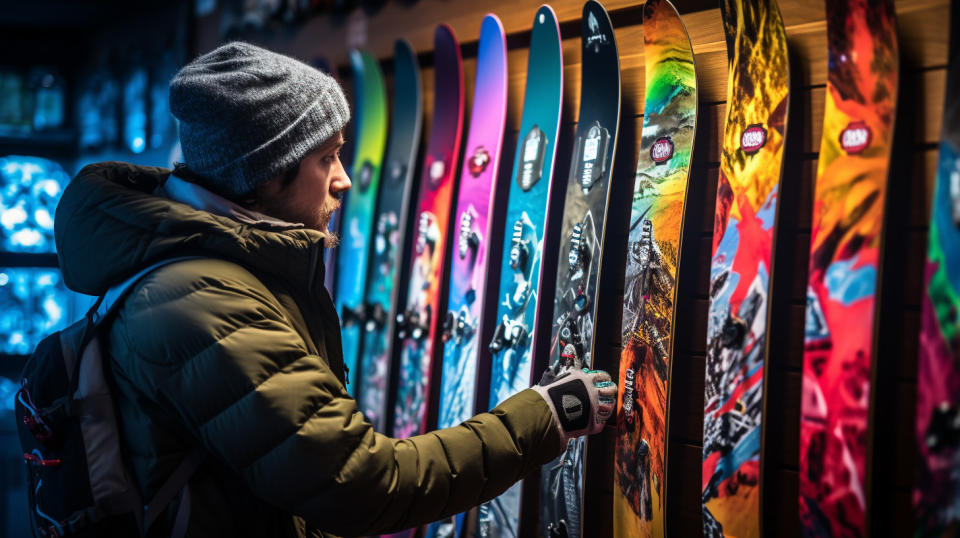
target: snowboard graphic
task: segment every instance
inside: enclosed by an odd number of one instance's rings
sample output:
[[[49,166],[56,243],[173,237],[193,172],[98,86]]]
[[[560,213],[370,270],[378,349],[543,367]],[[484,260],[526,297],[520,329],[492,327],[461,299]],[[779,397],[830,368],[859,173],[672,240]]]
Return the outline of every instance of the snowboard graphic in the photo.
[[[728,93],[714,221],[707,334],[702,485],[704,532],[706,537],[725,536],[752,537],[760,535],[759,488],[764,368],[773,244],[787,115],[789,69],[785,33],[776,0],[724,0],[721,5],[728,50]]]
[[[394,47],[393,103],[389,141],[384,160],[385,165],[377,210],[373,223],[373,246],[366,285],[365,324],[361,349],[360,370],[357,375],[359,407],[378,432],[386,433],[387,386],[394,339],[392,322],[397,312],[401,288],[394,283],[402,281],[400,273],[406,267],[404,255],[410,242],[407,226],[410,221],[411,201],[416,196],[417,186],[413,178],[417,153],[421,134],[422,114],[420,75],[415,54],[407,40],[398,40]]]
[[[622,327],[622,352],[620,356],[614,491],[614,536],[665,536],[665,488],[668,394],[672,361],[675,297],[684,207],[697,118],[697,87],[692,47],[685,27],[671,0],[649,0],[644,7],[643,18],[646,89],[641,147],[633,193],[627,250]]]
[[[560,120],[562,95],[562,53],[558,21],[552,8],[543,4],[534,17],[529,53],[523,111],[511,179],[505,187],[509,189],[501,254],[491,258],[490,265],[500,263],[499,282],[492,280],[486,293],[498,297],[494,334],[488,346],[492,355],[489,404],[492,408],[515,393],[530,386],[532,371],[532,343],[535,337],[541,268],[540,257],[544,241]],[[488,537],[516,537],[519,531],[522,483],[517,483],[502,495],[479,508],[477,535]]]
[[[487,14],[483,19],[479,38],[475,89],[465,156],[460,176],[454,225],[449,293],[442,325],[443,355],[439,408],[438,428],[452,427],[474,416],[477,375],[481,368],[489,368],[489,350],[478,342],[488,342],[492,329],[492,312],[484,310],[486,281],[499,275],[488,261],[494,256],[498,262],[503,238],[492,236],[497,198],[503,198],[504,190],[498,188],[497,177],[506,118],[507,96],[507,65],[505,33],[497,15]],[[462,515],[429,525],[426,535],[428,538],[459,535],[463,519]]]
[[[463,120],[463,73],[459,44],[450,26],[442,24],[436,28],[434,39],[435,75],[435,102],[433,122],[423,168],[416,220],[413,224],[414,237],[406,306],[397,316],[397,337],[401,343],[400,369],[392,434],[395,438],[404,438],[424,432],[429,391],[433,370],[439,364],[439,309],[445,290],[445,257],[448,223],[454,187]]]
[[[380,174],[387,132],[386,117],[386,94],[378,61],[368,53],[353,50],[350,54],[351,65],[354,73],[354,89],[356,97],[355,118],[357,125],[353,168],[351,176],[353,185],[342,211],[342,230],[337,263],[335,304],[341,319],[342,351],[347,372],[354,372],[352,378],[348,375],[347,390],[356,397],[357,364],[365,318],[364,297],[375,206],[380,187]]]
[[[597,1],[589,0],[583,7],[581,27],[582,71],[581,97],[577,130],[562,213],[559,259],[552,261],[557,276],[553,309],[549,366],[556,374],[570,368],[593,367],[594,328],[597,323],[604,323],[605,312],[597,311],[597,290],[603,275],[602,253],[606,238],[604,232],[620,115],[620,79],[619,58],[613,29],[605,9]],[[583,464],[586,436],[569,441],[565,453],[541,469],[542,532],[545,537],[562,536],[577,537],[581,535]]]
[[[800,488],[799,509],[802,532],[807,536],[864,536],[866,531],[868,419],[872,374],[876,298],[883,229],[883,210],[890,157],[897,92],[898,54],[893,0],[880,0],[871,2],[842,1],[826,3],[829,63],[825,112],[813,208],[805,326],[803,382],[800,430]]]
[[[929,234],[919,350],[916,425],[917,457],[913,498],[917,528],[916,536],[956,536],[960,530],[960,421],[960,368],[957,363],[960,359],[960,262],[960,103],[955,97],[960,94],[960,36],[956,33],[960,25],[960,10],[954,4],[951,8],[951,25],[950,50],[941,143]]]

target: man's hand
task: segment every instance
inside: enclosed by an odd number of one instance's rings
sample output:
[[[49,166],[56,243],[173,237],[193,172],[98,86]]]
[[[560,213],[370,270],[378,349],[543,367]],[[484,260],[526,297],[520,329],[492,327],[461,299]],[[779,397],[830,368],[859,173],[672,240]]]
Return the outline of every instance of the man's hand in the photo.
[[[606,371],[571,368],[556,375],[549,367],[544,373],[539,383],[533,387],[544,399],[550,408],[562,436],[568,439],[599,432],[603,429],[603,425],[613,412],[616,400],[617,386]]]

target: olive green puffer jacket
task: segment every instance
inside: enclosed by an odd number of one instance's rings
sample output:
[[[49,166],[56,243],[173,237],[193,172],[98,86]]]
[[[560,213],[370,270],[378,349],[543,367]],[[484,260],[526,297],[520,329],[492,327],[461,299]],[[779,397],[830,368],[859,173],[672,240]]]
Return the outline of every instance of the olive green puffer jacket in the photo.
[[[161,259],[191,254],[205,257],[167,265],[145,277],[124,302],[110,330],[108,350],[126,456],[144,499],[149,499],[197,442],[210,454],[191,480],[190,536],[282,536],[363,535],[407,528],[454,514],[496,496],[525,475],[559,455],[564,445],[543,398],[529,389],[458,426],[401,441],[375,433],[344,388],[338,317],[323,286],[322,233],[305,229],[265,230],[151,194],[171,171],[119,163],[102,163],[85,167],[66,189],[56,213],[55,231],[60,265],[68,287],[95,296],[146,266]],[[171,506],[150,535],[168,533],[175,506]]]

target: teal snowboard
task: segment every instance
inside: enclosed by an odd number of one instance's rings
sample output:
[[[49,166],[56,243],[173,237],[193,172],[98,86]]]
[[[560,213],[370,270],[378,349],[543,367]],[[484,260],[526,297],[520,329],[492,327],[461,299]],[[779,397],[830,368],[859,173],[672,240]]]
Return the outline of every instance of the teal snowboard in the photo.
[[[493,282],[487,292],[499,298],[495,320],[497,324],[489,349],[492,355],[489,403],[491,408],[515,393],[530,386],[533,373],[532,344],[537,335],[537,307],[542,301],[539,292],[541,273],[540,255],[544,244],[550,240],[545,234],[561,112],[563,78],[562,51],[559,27],[554,10],[545,4],[536,12],[531,36],[524,104],[519,137],[515,151],[513,175],[510,180],[503,240],[504,247],[499,259],[492,262],[501,264],[499,283]],[[480,536],[513,537],[519,534],[522,484],[517,483],[499,497],[481,506],[478,515],[478,532]]]

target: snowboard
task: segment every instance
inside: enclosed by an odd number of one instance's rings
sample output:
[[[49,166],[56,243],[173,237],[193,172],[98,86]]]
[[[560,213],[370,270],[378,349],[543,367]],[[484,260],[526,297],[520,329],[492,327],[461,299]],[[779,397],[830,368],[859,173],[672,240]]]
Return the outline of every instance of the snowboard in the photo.
[[[960,10],[955,4],[951,8],[951,25],[950,50],[942,131],[928,243],[918,362],[916,426],[916,445],[917,455],[913,501],[916,525],[915,537],[956,536],[960,531],[960,450],[957,442],[960,437],[960,336],[960,212],[960,103],[955,97],[960,94],[960,34]]]
[[[826,1],[829,70],[827,79],[825,112],[813,206],[804,339],[804,357],[799,446],[800,470],[799,509],[801,526],[804,536],[862,536],[866,534],[868,426],[870,409],[877,299],[883,230],[883,208],[891,153],[898,80],[898,53],[893,0],[862,1]]]
[[[598,324],[609,323],[610,312],[597,310],[598,289],[613,272],[604,267],[602,255],[609,238],[605,235],[605,221],[610,201],[611,179],[619,127],[621,86],[618,50],[609,16],[601,4],[593,0],[588,0],[583,7],[581,26],[581,95],[575,140],[562,210],[557,216],[562,219],[558,259],[551,260],[556,276],[548,367],[556,374],[575,368],[592,368],[595,345],[594,329]],[[586,436],[569,440],[565,452],[554,461],[544,466],[541,472],[542,531],[544,536],[581,537],[583,469]]]
[[[439,307],[444,303],[446,287],[446,259],[448,225],[453,198],[463,121],[463,72],[459,43],[449,26],[442,24],[437,27],[434,37],[434,60],[435,76],[433,121],[423,167],[416,219],[412,231],[415,237],[411,254],[406,306],[397,316],[397,337],[400,342],[399,380],[394,404],[395,410],[392,434],[399,439],[425,432],[430,386],[440,362],[439,330],[440,324]]]
[[[622,351],[620,357],[614,480],[614,536],[665,536],[665,491],[668,397],[674,342],[676,288],[686,194],[697,119],[697,84],[692,46],[684,24],[670,0],[650,0],[644,5],[643,20],[646,91],[640,153],[634,182],[628,238],[622,322]]]
[[[358,381],[358,401],[360,409],[378,432],[386,433],[387,396],[395,327],[393,323],[400,301],[401,287],[395,283],[406,281],[402,274],[406,272],[405,254],[411,241],[408,229],[410,220],[411,202],[417,194],[417,184],[413,179],[421,133],[422,105],[419,67],[411,45],[406,40],[397,40],[394,47],[393,70],[393,106],[391,114],[389,141],[384,159],[383,178],[374,221],[372,254],[369,262],[366,286],[365,318]]]
[[[499,279],[491,279],[486,293],[497,298],[494,334],[486,344],[491,355],[489,406],[494,407],[513,394],[530,386],[532,373],[532,345],[537,332],[537,313],[541,274],[540,256],[546,237],[547,218],[561,114],[563,83],[563,71],[560,31],[555,13],[549,5],[542,5],[534,16],[527,67],[523,110],[510,180],[504,188],[508,189],[501,252],[491,257],[490,265],[499,264]],[[479,506],[476,533],[485,537],[515,537],[519,534],[522,482],[514,485],[497,498]]]
[[[785,32],[776,0],[722,0],[721,8],[728,50],[728,88],[715,211],[710,277],[705,376],[704,421],[701,500],[705,536],[758,537],[760,524],[759,493],[764,375],[775,226],[788,106],[789,70]]]
[[[351,188],[349,196],[342,210],[342,233],[337,261],[335,305],[341,318],[342,353],[347,374],[347,389],[351,395],[356,396],[357,365],[365,319],[364,297],[373,226],[374,212],[381,182],[380,178],[387,133],[387,105],[383,78],[377,60],[368,53],[354,50],[349,53],[354,77],[354,92],[356,96],[355,119],[357,125]],[[352,383],[348,372],[354,372]]]
[[[487,14],[482,21],[478,49],[474,96],[468,134],[457,194],[448,295],[442,326],[443,353],[437,429],[453,427],[473,416],[476,406],[478,373],[489,368],[489,349],[477,343],[488,341],[492,332],[494,304],[487,300],[486,289],[487,280],[497,278],[499,265],[490,263],[491,259],[499,260],[503,242],[501,237],[493,235],[492,230],[503,227],[496,217],[502,218],[502,203],[498,203],[505,191],[496,184],[506,119],[507,95],[507,63],[505,35],[501,21],[496,15]],[[462,515],[429,525],[426,538],[460,535],[463,519]]]
[[[502,197],[502,190],[497,188],[497,175],[506,120],[507,92],[507,67],[505,33],[497,15],[487,14],[483,20],[478,48],[476,83],[466,153],[460,176],[449,287],[442,337],[444,343],[438,428],[451,427],[473,416],[475,407],[475,386],[480,364],[489,364],[489,350],[477,343],[492,334],[492,314],[483,310],[487,278],[500,275],[487,261],[501,252],[502,238],[492,238],[497,197]]]

